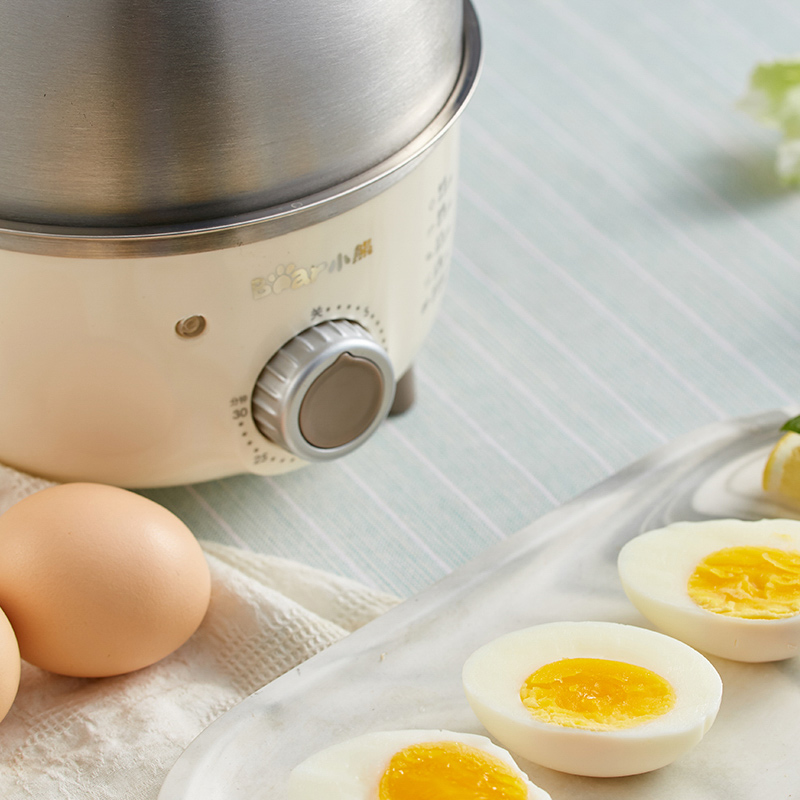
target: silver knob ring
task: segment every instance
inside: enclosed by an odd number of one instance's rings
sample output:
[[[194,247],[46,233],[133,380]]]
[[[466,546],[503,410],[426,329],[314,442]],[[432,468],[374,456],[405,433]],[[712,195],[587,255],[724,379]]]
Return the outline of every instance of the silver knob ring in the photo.
[[[373,434],[389,413],[394,398],[395,382],[394,370],[386,352],[361,325],[347,320],[332,320],[317,325],[302,332],[278,350],[268,362],[257,379],[252,402],[253,421],[262,434],[294,455],[308,461],[327,461],[336,459],[358,448]],[[301,408],[311,386],[344,354],[368,361],[378,370],[384,388],[379,407],[370,423],[361,433],[345,443],[332,447],[320,447],[308,441],[301,428]]]

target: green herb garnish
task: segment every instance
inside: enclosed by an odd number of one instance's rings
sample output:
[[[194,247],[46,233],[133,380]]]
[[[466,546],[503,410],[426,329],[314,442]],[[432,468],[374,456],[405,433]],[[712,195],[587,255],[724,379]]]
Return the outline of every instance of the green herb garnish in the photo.
[[[779,130],[784,136],[777,150],[776,171],[781,180],[788,185],[800,185],[800,57],[782,59],[757,65],[750,76],[750,88],[738,103],[738,107],[766,126]]]
[[[782,425],[781,430],[795,432],[800,434],[800,416],[797,416],[788,420]]]

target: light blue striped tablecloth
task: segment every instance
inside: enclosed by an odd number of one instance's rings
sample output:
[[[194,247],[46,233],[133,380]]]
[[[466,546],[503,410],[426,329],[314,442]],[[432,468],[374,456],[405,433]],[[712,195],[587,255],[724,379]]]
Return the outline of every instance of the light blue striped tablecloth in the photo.
[[[463,118],[459,222],[451,277],[441,314],[416,364],[417,403],[406,415],[389,421],[367,445],[344,459],[275,478],[243,476],[196,485],[144,492],[180,515],[200,537],[299,560],[405,596],[414,594],[503,538],[665,442],[707,423],[800,401],[800,193],[780,187],[773,170],[778,133],[763,129],[735,107],[756,62],[800,53],[800,6],[787,0],[476,0],[485,44],[485,67],[478,91]]]

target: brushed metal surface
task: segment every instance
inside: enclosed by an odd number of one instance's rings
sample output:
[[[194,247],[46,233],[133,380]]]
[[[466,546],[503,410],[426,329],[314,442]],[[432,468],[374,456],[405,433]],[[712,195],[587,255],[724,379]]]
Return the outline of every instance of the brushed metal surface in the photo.
[[[168,3],[144,0],[7,0],[0,5],[0,218],[23,223],[69,226],[121,226],[160,225],[223,217],[269,207],[318,192],[367,170],[404,146],[429,124],[450,96],[462,63],[463,0],[339,0],[335,3],[304,0],[184,0]]]

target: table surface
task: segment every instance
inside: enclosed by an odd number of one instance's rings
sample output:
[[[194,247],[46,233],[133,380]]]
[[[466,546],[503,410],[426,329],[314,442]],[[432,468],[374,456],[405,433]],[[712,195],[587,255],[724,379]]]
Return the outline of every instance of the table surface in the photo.
[[[240,476],[208,483],[143,492],[181,515],[199,537],[301,561],[404,596],[413,595],[517,530],[676,436],[715,421],[799,402],[800,193],[781,186],[773,169],[779,133],[761,127],[735,107],[756,63],[800,52],[800,8],[787,0],[604,0],[475,0],[484,38],[485,62],[479,86],[463,117],[459,218],[448,289],[438,319],[416,362],[417,403],[405,415],[390,419],[364,447],[335,463],[315,465],[278,477]]]

